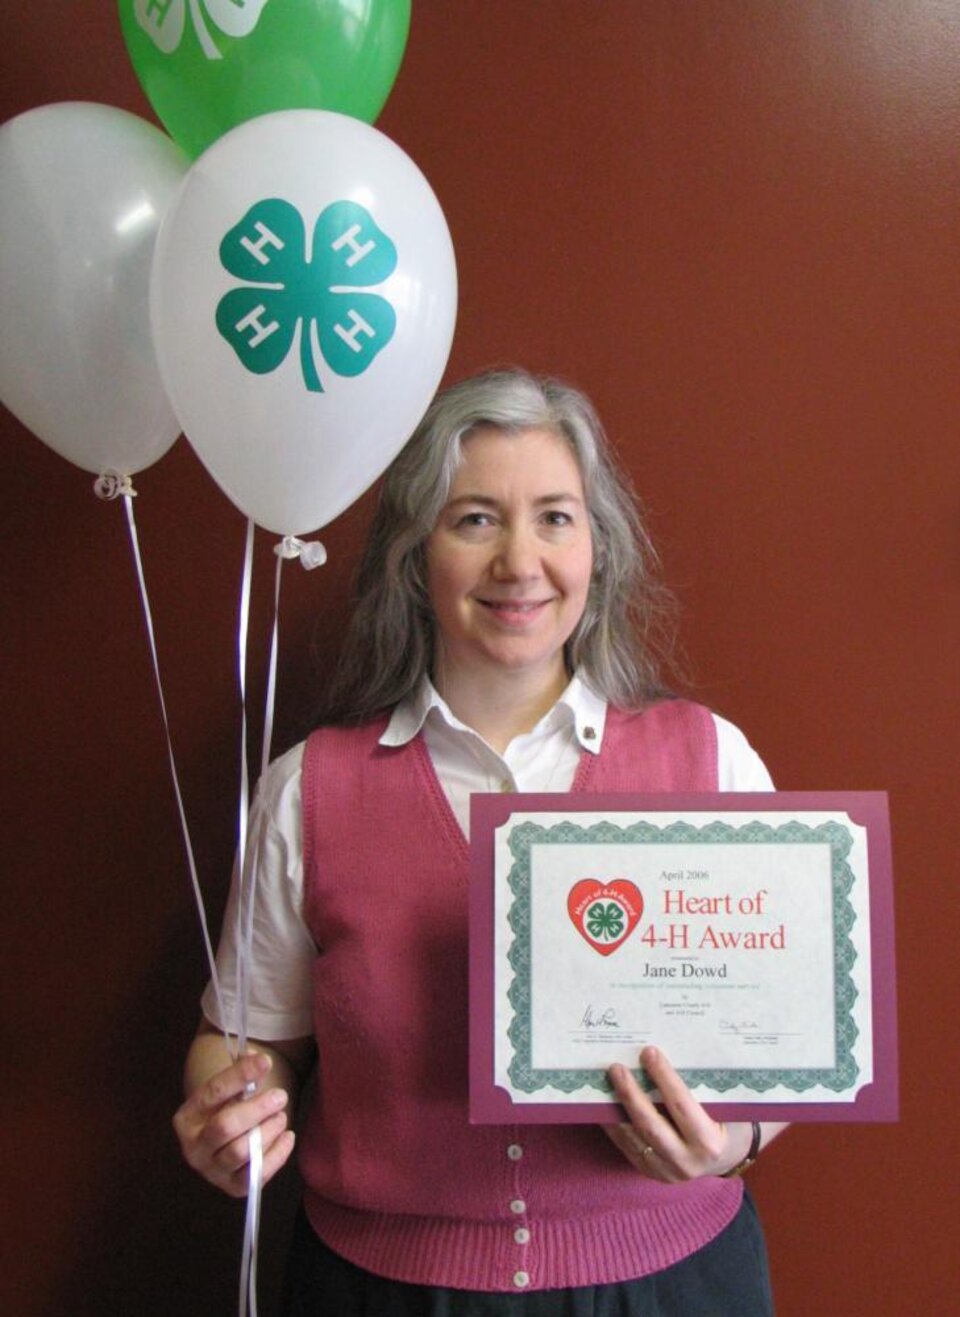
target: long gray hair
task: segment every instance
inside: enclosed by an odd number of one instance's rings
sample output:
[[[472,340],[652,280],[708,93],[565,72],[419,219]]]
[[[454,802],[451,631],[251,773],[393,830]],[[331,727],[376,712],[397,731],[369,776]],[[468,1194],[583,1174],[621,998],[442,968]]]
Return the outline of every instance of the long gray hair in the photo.
[[[491,426],[508,433],[544,428],[567,440],[576,458],[583,481],[593,543],[593,573],[585,611],[564,649],[568,672],[578,671],[596,692],[622,708],[637,708],[666,694],[660,676],[661,662],[672,653],[674,600],[658,578],[658,561],[625,474],[618,469],[593,406],[583,393],[553,378],[534,376],[519,369],[492,370],[456,384],[437,395],[411,439],[387,470],[357,577],[354,612],[337,667],[319,715],[323,723],[356,723],[387,710],[413,691],[432,668],[435,627],[426,584],[426,542],[447,502],[455,473],[462,459],[462,442],[477,428]]]

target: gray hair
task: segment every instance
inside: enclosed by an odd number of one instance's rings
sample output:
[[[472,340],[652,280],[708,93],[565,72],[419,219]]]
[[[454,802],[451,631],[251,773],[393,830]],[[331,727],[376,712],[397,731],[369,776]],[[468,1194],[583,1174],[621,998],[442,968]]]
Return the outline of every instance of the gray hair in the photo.
[[[432,668],[435,624],[427,590],[426,543],[446,503],[462,454],[462,441],[480,427],[491,427],[513,434],[544,428],[569,442],[583,480],[593,545],[593,573],[585,610],[564,651],[568,672],[577,671],[596,692],[621,708],[634,709],[665,694],[659,668],[673,646],[673,598],[659,580],[659,564],[628,481],[616,464],[597,414],[586,395],[561,381],[515,369],[488,371],[439,392],[409,441],[386,472],[356,582],[354,614],[320,720],[332,723],[357,723],[389,709],[414,690]]]

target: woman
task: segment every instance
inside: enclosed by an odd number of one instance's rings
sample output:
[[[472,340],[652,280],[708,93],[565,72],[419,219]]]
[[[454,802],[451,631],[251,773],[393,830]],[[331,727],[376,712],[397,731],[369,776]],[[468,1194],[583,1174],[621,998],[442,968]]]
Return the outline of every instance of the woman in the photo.
[[[288,1314],[662,1313],[761,1314],[772,1312],[762,1236],[737,1174],[782,1127],[719,1123],[708,1116],[660,1051],[648,1047],[639,1059],[664,1099],[658,1110],[623,1065],[609,1075],[629,1120],[610,1127],[470,1127],[466,1091],[466,875],[469,796],[477,790],[769,790],[767,771],[737,729],[698,706],[667,697],[658,680],[655,653],[666,597],[655,581],[653,553],[588,400],[559,382],[505,370],[466,381],[441,394],[387,474],[359,578],[357,608],[322,727],[266,773],[252,819],[250,851],[259,867],[250,1024],[257,1051],[231,1064],[211,991],[186,1067],[187,1099],[174,1120],[186,1158],[204,1177],[235,1196],[246,1192],[249,1130],[260,1125],[267,1179],[290,1157],[294,1140],[286,1114],[318,1047],[320,1065],[299,1153],[306,1192],[288,1275]],[[236,954],[228,934],[218,956],[230,1009]]]

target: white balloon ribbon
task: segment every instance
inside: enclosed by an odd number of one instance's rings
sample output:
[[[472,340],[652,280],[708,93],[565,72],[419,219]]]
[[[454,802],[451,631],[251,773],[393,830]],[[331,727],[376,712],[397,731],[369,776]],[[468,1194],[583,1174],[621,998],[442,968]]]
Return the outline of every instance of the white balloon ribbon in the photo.
[[[136,495],[130,476],[111,471],[104,471],[94,483],[94,492],[103,500],[123,498],[156,684],[165,736],[172,780],[196,906],[209,965],[214,992],[221,1018],[225,1018],[223,998],[210,935],[173,749],[168,715],[162,683],[152,614],[147,590],[134,513],[133,499]]]
[[[256,524],[249,518],[247,525],[238,626],[238,671],[241,700],[241,763],[238,823],[237,980],[237,1051],[240,1056],[247,1050],[253,916],[256,881],[256,853],[250,874],[246,874],[246,849],[249,815],[249,788],[246,680],[250,602]],[[256,1271],[258,1244],[260,1202],[262,1189],[262,1142],[259,1126],[251,1130],[248,1190],[240,1276],[239,1317],[256,1317]],[[264,745],[264,756],[269,757],[269,747]],[[254,1094],[248,1090],[247,1099]]]
[[[93,483],[94,491],[98,498],[107,501],[111,501],[121,496],[136,497],[136,491],[133,486],[131,475],[109,470],[104,470]]]
[[[255,850],[248,869],[246,859],[250,791],[248,756],[246,676],[255,526],[251,519],[247,526],[238,626],[238,661],[241,702],[241,767],[238,818],[238,857],[239,889],[237,907],[238,930],[237,1003],[234,1038],[227,1029],[224,1036],[228,1050],[235,1058],[247,1050],[250,985],[257,870]],[[228,1020],[193,849],[174,754],[154,628],[133,507],[136,494],[130,475],[104,470],[94,483],[94,493],[105,502],[123,498],[167,747],[168,758],[195,901],[220,1019]],[[263,1152],[260,1128],[254,1128],[250,1136],[249,1183],[241,1265],[239,1307],[240,1317],[257,1317],[257,1256],[263,1180]],[[269,765],[273,731],[277,667],[279,600],[283,560],[299,557],[304,566],[315,567],[326,560],[324,546],[287,537],[277,548],[272,630],[261,761],[261,775]]]
[[[260,1128],[256,1126],[251,1132],[249,1138],[250,1160],[249,1181],[240,1282],[239,1305],[239,1317],[257,1317],[257,1267],[258,1241],[262,1187],[262,1141]]]
[[[287,535],[274,548],[274,553],[281,559],[291,560],[299,558],[302,566],[305,570],[311,570],[324,564],[327,560],[327,553],[323,544],[318,541],[304,541],[294,535]]]
[[[246,680],[248,648],[250,601],[254,560],[255,522],[248,519],[241,590],[238,636],[238,661],[242,716],[241,751],[242,756],[238,832],[238,858],[239,888],[237,906],[237,1045],[239,1054],[246,1050],[248,1043],[249,1000],[252,975],[253,945],[253,920],[256,902],[257,872],[257,848],[253,847],[247,864],[247,837],[249,821],[249,791]],[[276,562],[272,623],[260,771],[261,778],[269,766],[273,735],[277,670],[279,605],[283,561],[299,557],[304,567],[313,568],[326,560],[326,551],[319,542],[305,543],[289,535],[275,548]],[[262,1137],[258,1127],[251,1132],[248,1192],[240,1277],[240,1317],[257,1317],[256,1281],[259,1227],[263,1180]]]
[[[248,884],[245,872],[245,861],[249,814],[248,726],[246,700],[246,670],[255,527],[252,520],[248,520],[244,556],[238,626],[238,675],[241,703],[241,751],[238,823],[237,867],[239,887],[237,907],[237,938],[239,953],[237,972],[237,1041],[238,1051],[241,1055],[247,1046],[247,1022],[249,991],[248,977],[250,957],[244,934],[246,925],[252,922],[252,901],[246,901]],[[249,916],[247,910],[248,904],[251,908]]]

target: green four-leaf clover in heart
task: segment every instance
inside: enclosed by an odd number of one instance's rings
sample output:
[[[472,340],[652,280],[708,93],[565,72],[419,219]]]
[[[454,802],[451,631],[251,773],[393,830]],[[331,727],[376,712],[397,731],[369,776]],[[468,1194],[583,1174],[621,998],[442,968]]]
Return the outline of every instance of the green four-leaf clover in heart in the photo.
[[[317,218],[308,259],[305,226],[299,211],[286,200],[274,198],[255,203],[219,245],[222,266],[246,286],[233,289],[220,299],[216,312],[216,327],[248,370],[258,375],[272,372],[285,360],[300,325],[300,366],[307,390],[323,392],[315,361],[314,336],[319,354],[334,373],[351,378],[364,372],[393,336],[396,324],[395,310],[383,296],[359,290],[383,283],[397,267],[396,246],[361,205],[345,200],[329,204]]]
[[[586,927],[591,936],[597,939],[612,940],[620,937],[624,929],[623,911],[614,901],[605,905],[601,902],[596,902],[586,912]]]

